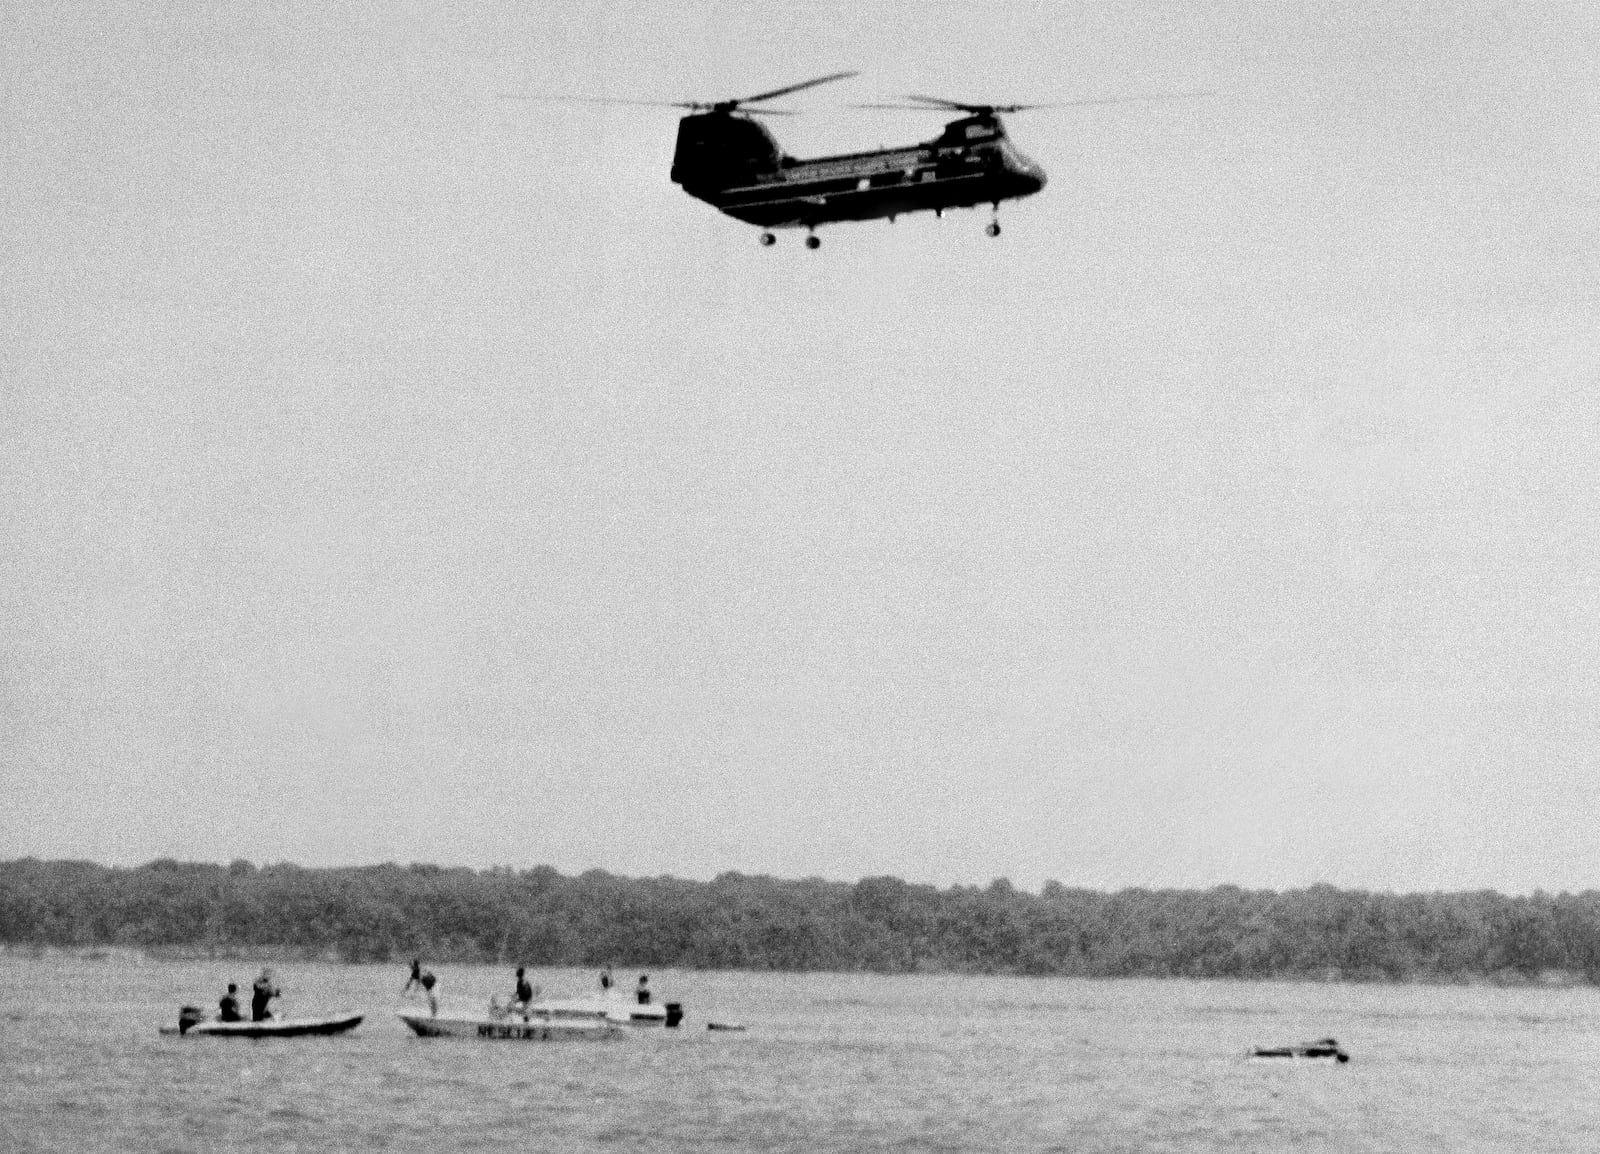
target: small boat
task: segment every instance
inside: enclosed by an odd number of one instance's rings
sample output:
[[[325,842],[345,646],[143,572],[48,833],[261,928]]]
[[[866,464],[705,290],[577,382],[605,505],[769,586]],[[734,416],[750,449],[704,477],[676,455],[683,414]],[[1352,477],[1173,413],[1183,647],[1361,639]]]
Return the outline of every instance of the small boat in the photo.
[[[713,1021],[707,1023],[707,1029],[713,1031],[742,1032],[746,1030],[746,1026],[738,1022],[727,1022]]]
[[[1279,1058],[1325,1060],[1345,1063],[1350,1060],[1350,1056],[1333,1037],[1295,1045],[1279,1047],[1254,1047],[1247,1056],[1253,1059]]]
[[[294,1037],[341,1034],[352,1030],[362,1022],[364,1015],[345,1013],[316,1018],[271,1018],[259,1021],[238,1021],[226,1022],[207,1018],[196,1007],[186,1006],[181,1009],[178,1026],[160,1027],[160,1034],[172,1036],[206,1036],[251,1038]]]
[[[536,1041],[616,1040],[626,1036],[626,1024],[604,1016],[571,1017],[559,1018],[535,1013],[531,1007],[529,1012],[503,1012],[480,1015],[436,1015],[421,1011],[400,1011],[396,1015],[419,1036]]]

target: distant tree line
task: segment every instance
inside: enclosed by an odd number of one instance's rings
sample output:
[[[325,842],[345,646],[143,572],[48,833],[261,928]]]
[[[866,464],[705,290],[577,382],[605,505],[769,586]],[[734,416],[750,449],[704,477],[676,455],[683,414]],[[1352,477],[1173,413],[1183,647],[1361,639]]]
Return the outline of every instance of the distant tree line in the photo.
[[[946,972],[1081,976],[1326,977],[1367,980],[1533,980],[1557,972],[1600,985],[1600,892],[1518,897],[1489,892],[1408,894],[1343,890],[1323,885],[1282,892],[1239,889],[1090,891],[1050,882],[1035,896],[999,879],[985,887],[938,888],[881,876],[850,883],[725,874],[708,883],[666,877],[629,879],[594,870],[569,878],[550,868],[476,870],[416,864],[324,869],[236,861],[228,866],[160,860],[129,870],[84,862],[25,859],[0,863],[0,944],[45,947],[122,946],[155,951],[220,954],[274,953],[380,962],[422,956],[437,961],[815,971]]]

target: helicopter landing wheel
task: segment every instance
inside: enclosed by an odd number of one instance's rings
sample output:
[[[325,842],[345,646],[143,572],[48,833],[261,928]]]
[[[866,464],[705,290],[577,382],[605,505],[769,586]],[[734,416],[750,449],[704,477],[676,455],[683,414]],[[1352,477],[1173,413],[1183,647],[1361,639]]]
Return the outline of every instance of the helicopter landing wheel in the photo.
[[[770,247],[776,243],[776,237],[771,231],[761,233],[759,240],[760,244],[765,247]]]
[[[990,222],[985,229],[986,235],[992,238],[997,237],[1001,234],[1001,227],[998,221],[996,220]]]
[[[814,250],[819,248],[822,240],[814,234],[807,236],[804,243],[808,249]]]

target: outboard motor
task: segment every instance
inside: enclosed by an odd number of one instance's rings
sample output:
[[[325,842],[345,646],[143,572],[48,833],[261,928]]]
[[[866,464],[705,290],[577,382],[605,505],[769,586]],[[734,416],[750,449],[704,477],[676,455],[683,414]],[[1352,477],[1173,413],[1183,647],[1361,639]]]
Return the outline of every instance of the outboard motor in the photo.
[[[679,1026],[683,1019],[684,1015],[681,1003],[675,1002],[669,1002],[665,1004],[666,1011],[665,1026],[671,1028]]]
[[[205,1014],[200,1008],[190,1005],[185,1005],[180,1008],[180,1013],[178,1025],[180,1035],[184,1034],[193,1026],[205,1020]]]

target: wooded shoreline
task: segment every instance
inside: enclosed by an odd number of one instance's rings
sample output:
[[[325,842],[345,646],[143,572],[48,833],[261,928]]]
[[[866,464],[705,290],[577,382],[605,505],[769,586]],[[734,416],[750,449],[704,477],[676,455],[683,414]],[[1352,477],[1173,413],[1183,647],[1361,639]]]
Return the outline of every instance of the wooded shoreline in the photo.
[[[631,879],[593,870],[570,878],[551,868],[470,870],[417,864],[309,869],[291,865],[183,863],[165,859],[130,869],[83,862],[22,859],[0,863],[0,944],[29,952],[133,949],[154,957],[222,957],[381,962],[424,956],[435,962],[904,973],[963,973],[1122,977],[1271,978],[1379,981],[1600,984],[1600,891],[1508,897],[1491,891],[1413,894],[1344,890],[1322,885],[1280,892],[1237,889],[1092,891],[1048,882],[1038,895],[1018,890],[1002,878],[984,887],[937,888],[879,876],[853,883],[725,874],[708,883],[667,877]]]

